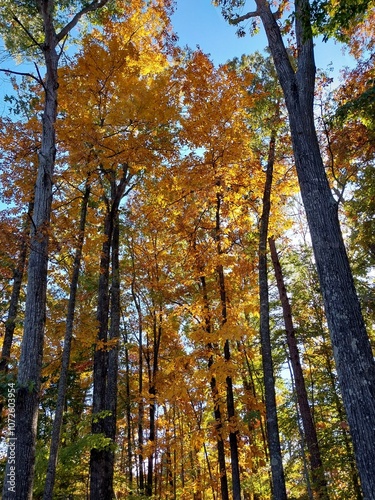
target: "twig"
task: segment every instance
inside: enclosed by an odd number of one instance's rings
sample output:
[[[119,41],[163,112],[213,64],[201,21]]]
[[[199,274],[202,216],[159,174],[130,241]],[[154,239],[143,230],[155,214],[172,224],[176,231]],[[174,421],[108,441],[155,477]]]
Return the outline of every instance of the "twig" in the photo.
[[[13,19],[16,23],[20,25],[20,27],[24,30],[27,35],[33,42],[33,43],[41,49],[42,49],[42,44],[39,43],[28,30],[18,18],[17,18],[14,14]]]

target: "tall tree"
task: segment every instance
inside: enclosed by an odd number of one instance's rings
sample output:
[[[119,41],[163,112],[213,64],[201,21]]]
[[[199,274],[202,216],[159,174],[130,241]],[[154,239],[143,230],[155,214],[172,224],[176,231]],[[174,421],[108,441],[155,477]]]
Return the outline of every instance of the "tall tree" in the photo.
[[[65,402],[72,341],[77,292],[81,263],[87,214],[87,206],[89,201],[90,191],[90,185],[87,181],[82,201],[79,229],[78,240],[74,260],[71,280],[67,314],[66,319],[66,326],[61,368],[58,389],[58,395],[52,432],[49,460],[44,493],[43,498],[46,500],[52,499],[53,491],[55,480],[58,452]]]
[[[280,300],[282,304],[284,320],[290,359],[295,383],[298,403],[302,421],[305,438],[310,458],[313,488],[318,498],[323,499],[328,499],[327,483],[325,478],[316,429],[309,403],[296,339],[292,316],[292,312],[289,300],[284,283],[284,279],[279,258],[276,249],[274,238],[269,238],[269,245],[279,293]]]
[[[25,322],[18,376],[16,396],[16,468],[18,477],[15,494],[9,487],[7,480],[4,481],[3,498],[29,499],[32,495],[38,405],[43,349],[46,300],[48,253],[48,229],[51,213],[52,191],[56,152],[55,125],[57,116],[58,66],[62,51],[59,46],[86,13],[94,11],[104,6],[108,0],[95,0],[88,4],[70,1],[68,6],[76,10],[70,21],[61,28],[57,20],[67,7],[66,2],[61,2],[57,5],[53,0],[41,1],[37,1],[13,8],[8,2],[2,2],[6,20],[13,27],[18,26],[29,39],[28,43],[37,48],[43,59],[46,71],[43,81],[39,75],[37,79],[44,89],[44,107],[42,117],[41,145],[38,157],[38,171],[35,190],[34,207],[29,259]],[[40,31],[33,32],[33,23],[36,19]],[[10,466],[8,461],[7,474]]]
[[[269,150],[266,172],[259,232],[259,262],[258,267],[259,279],[260,321],[260,332],[266,411],[267,436],[270,459],[272,479],[272,492],[275,499],[282,500],[287,498],[281,451],[276,404],[275,382],[270,334],[269,296],[268,285],[267,246],[268,230],[271,207],[271,191],[275,158],[276,133],[273,132],[270,139]]]
[[[362,315],[339,223],[337,204],[332,195],[321,156],[314,121],[314,91],[315,77],[314,44],[310,19],[310,6],[308,0],[297,0],[294,11],[295,27],[296,68],[292,64],[289,54],[283,42],[281,29],[278,20],[285,6],[282,2],[277,13],[271,12],[271,3],[266,0],[255,0],[256,10],[240,16],[233,16],[233,9],[245,3],[226,0],[215,2],[223,6],[224,15],[236,24],[259,16],[264,27],[287,106],[297,173],[309,227],[334,353],[337,370],[353,441],[358,468],[365,496],[371,498],[375,489],[375,427],[367,423],[375,421],[375,363]]]

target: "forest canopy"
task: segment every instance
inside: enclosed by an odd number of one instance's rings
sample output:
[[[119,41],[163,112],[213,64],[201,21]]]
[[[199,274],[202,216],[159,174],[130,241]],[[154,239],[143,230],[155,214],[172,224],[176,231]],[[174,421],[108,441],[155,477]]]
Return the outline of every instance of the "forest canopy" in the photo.
[[[0,63],[1,76],[12,89],[5,97],[0,125],[0,349],[0,469],[4,499],[57,498],[144,498],[200,500],[347,499],[372,498],[375,473],[374,429],[367,423],[375,411],[374,319],[375,210],[374,193],[374,2],[281,2],[275,9],[267,0],[211,2],[247,37],[249,26],[266,30],[269,47],[217,65],[199,48],[180,47],[171,19],[176,3],[169,0],[1,1],[0,32],[6,55],[28,62],[27,67]],[[353,57],[353,68],[343,68],[339,80],[314,64],[314,35],[339,38]]]

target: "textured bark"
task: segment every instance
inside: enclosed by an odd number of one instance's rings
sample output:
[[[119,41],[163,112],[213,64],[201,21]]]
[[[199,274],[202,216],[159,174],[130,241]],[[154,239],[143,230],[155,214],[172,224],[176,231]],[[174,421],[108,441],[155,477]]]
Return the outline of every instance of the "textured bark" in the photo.
[[[269,219],[271,203],[270,201],[274,162],[275,156],[275,135],[273,134],[270,141],[265,184],[263,198],[263,207],[260,222],[259,247],[259,286],[260,308],[260,330],[262,361],[264,382],[266,411],[267,436],[270,458],[273,498],[277,500],[286,500],[287,497],[279,436],[278,420],[277,416],[275,386],[269,323],[269,300],[267,266],[267,243]]]
[[[111,172],[111,194],[110,199],[105,199],[107,210],[104,223],[104,234],[106,238],[102,246],[100,265],[100,273],[98,287],[98,297],[97,316],[98,326],[97,339],[100,343],[100,348],[95,347],[93,375],[93,411],[92,434],[100,434],[109,439],[108,446],[91,449],[90,458],[90,496],[99,500],[108,500],[114,497],[113,486],[114,460],[113,449],[114,445],[115,409],[113,404],[114,392],[117,378],[114,373],[117,369],[117,349],[108,349],[107,344],[109,337],[108,333],[110,304],[110,292],[109,288],[111,261],[111,249],[113,254],[112,269],[113,279],[116,284],[114,290],[115,294],[115,300],[119,300],[116,296],[117,279],[116,256],[117,222],[119,205],[124,195],[130,191],[125,192],[131,178],[127,164],[123,166],[123,171],[120,181],[116,184],[115,172]],[[110,335],[118,335],[118,331],[114,333],[118,326],[119,320],[116,316],[115,310],[118,306],[114,303],[112,311],[115,315],[111,328]]]
[[[62,358],[62,362],[58,387],[58,393],[54,420],[51,439],[50,452],[43,499],[46,500],[52,499],[55,480],[59,443],[64,410],[69,365],[75,313],[76,299],[81,263],[82,251],[84,239],[84,234],[86,223],[87,207],[90,194],[90,188],[88,184],[82,201],[78,240],[73,266],[66,320],[66,325]]]
[[[109,0],[94,0],[73,16],[70,22],[57,34],[55,30],[55,2],[51,0],[35,0],[35,4],[43,25],[44,40],[38,47],[42,53],[46,70],[43,86],[44,92],[44,102],[42,118],[41,146],[38,156],[38,166],[32,222],[24,329],[18,373],[15,410],[15,469],[17,473],[16,493],[10,491],[8,480],[3,481],[3,499],[30,499],[32,495],[34,473],[36,434],[37,428],[40,382],[43,354],[44,331],[46,310],[49,229],[52,201],[52,187],[56,153],[55,126],[57,114],[58,66],[61,50],[57,51],[58,45],[76,25],[84,14],[102,7]],[[5,478],[10,471],[10,464],[8,459]],[[32,40],[32,46],[36,41]]]
[[[93,410],[92,433],[105,435],[105,429],[104,425],[106,408],[106,395],[108,360],[108,353],[105,345],[108,340],[108,325],[110,298],[109,293],[110,251],[113,227],[112,211],[108,210],[105,219],[105,227],[104,234],[106,238],[102,246],[98,292],[97,320],[99,325],[97,336],[98,341],[103,342],[105,347],[95,348],[94,356],[93,379]],[[113,492],[111,489],[111,479],[106,461],[106,449],[92,448],[90,456],[90,494],[92,498],[98,498],[98,500],[113,499]]]
[[[35,455],[35,450],[41,369],[42,365],[46,299],[48,255],[48,228],[50,220],[52,196],[52,183],[55,161],[55,126],[57,110],[57,95],[58,81],[57,70],[59,58],[56,49],[58,41],[54,28],[51,9],[51,2],[41,2],[39,6],[41,16],[44,22],[45,40],[43,47],[43,53],[46,66],[44,111],[42,117],[42,137],[35,191],[34,208],[32,223],[24,330],[19,366],[16,396],[15,421],[16,428],[15,469],[17,473],[16,494],[9,490],[7,481],[4,481],[3,498],[31,499],[32,495]],[[9,473],[9,461],[6,473]]]
[[[286,332],[288,349],[295,383],[297,399],[301,417],[307,447],[309,454],[310,464],[312,476],[312,487],[315,493],[315,497],[324,500],[328,500],[328,496],[327,483],[325,478],[316,429],[308,400],[304,377],[301,365],[299,352],[295,334],[291,308],[284,281],[281,265],[277,254],[275,242],[271,237],[269,240],[270,251],[275,273],[280,299],[282,305],[285,328]]]
[[[367,334],[353,280],[338,218],[338,208],[330,190],[319,148],[314,122],[313,102],[314,98],[315,68],[313,42],[309,22],[309,0],[299,0],[296,4],[297,69],[295,72],[283,43],[279,27],[266,0],[256,0],[257,10],[264,26],[287,106],[297,172],[311,237],[334,355],[339,381],[352,438],[357,465],[365,498],[374,499],[375,482],[375,365],[370,343]]]
[[[104,433],[106,437],[111,439],[112,446],[104,450],[104,459],[106,463],[107,477],[107,490],[113,493],[114,457],[115,459],[114,445],[116,434],[117,410],[118,361],[119,338],[121,313],[120,306],[120,284],[119,261],[119,215],[117,211],[115,218],[111,248],[112,252],[111,258],[112,262],[111,291],[111,298],[110,312],[111,322],[109,332],[109,341],[112,343],[108,350],[107,381],[105,399],[106,412],[109,412],[104,421]]]

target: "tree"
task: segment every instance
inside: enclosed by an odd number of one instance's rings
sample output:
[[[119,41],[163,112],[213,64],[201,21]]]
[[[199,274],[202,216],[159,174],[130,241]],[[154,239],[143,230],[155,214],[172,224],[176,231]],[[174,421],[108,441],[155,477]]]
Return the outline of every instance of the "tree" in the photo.
[[[256,11],[233,17],[233,9],[245,3],[224,0],[216,3],[222,5],[224,14],[233,23],[238,24],[248,19],[259,17],[264,27],[287,106],[297,173],[311,236],[326,312],[340,384],[347,413],[364,495],[371,498],[375,489],[375,429],[367,423],[375,421],[375,365],[341,232],[336,203],[332,195],[321,156],[315,128],[313,111],[315,72],[313,41],[310,19],[310,8],[308,0],[300,0],[295,4],[296,69],[294,69],[282,38],[282,33],[277,20],[282,13],[283,3],[276,14],[272,13],[270,3],[266,0],[256,0]]]
[[[324,499],[328,499],[327,485],[324,474],[318,439],[316,430],[308,400],[304,377],[301,365],[299,352],[296,340],[291,308],[284,282],[284,278],[276,248],[275,242],[273,238],[269,238],[269,245],[279,293],[280,300],[282,304],[284,320],[290,359],[296,388],[297,398],[305,436],[310,458],[313,488],[318,498]]]
[[[272,493],[275,498],[282,500],[287,498],[284,473],[282,461],[276,404],[275,383],[270,335],[269,297],[268,284],[267,248],[268,230],[271,206],[271,191],[275,158],[275,154],[276,132],[273,132],[270,139],[269,150],[266,173],[266,177],[262,202],[262,212],[260,220],[259,237],[259,261],[258,265],[259,281],[260,319],[260,331],[266,410],[267,436],[270,458],[273,488]]]
[[[9,2],[2,2],[5,12],[2,21],[7,21],[6,15],[10,13],[7,29],[9,25],[17,26],[29,38],[28,42],[38,48],[46,68],[46,75],[42,82],[40,75],[36,78],[44,88],[44,106],[42,118],[41,146],[38,156],[38,172],[36,181],[30,255],[29,259],[25,322],[21,356],[19,367],[16,396],[16,469],[19,476],[16,487],[16,498],[31,498],[32,492],[38,405],[43,349],[48,259],[48,232],[51,210],[53,177],[56,153],[55,126],[57,115],[58,64],[62,51],[57,48],[85,14],[103,7],[109,0],[95,0],[87,5],[71,1],[69,7],[75,8],[76,12],[68,23],[60,28],[54,1],[38,1],[26,6],[22,5],[15,13]],[[13,498],[14,494],[5,480],[3,490],[3,499]],[[42,31],[32,33],[35,19]],[[63,11],[67,6],[65,1],[56,6]],[[26,27],[22,20],[25,16],[28,21]],[[6,472],[10,471],[8,463]]]
[[[52,499],[53,490],[55,481],[56,469],[60,439],[63,415],[65,403],[68,378],[68,371],[70,362],[71,348],[72,341],[77,292],[81,263],[87,214],[87,207],[90,195],[90,186],[87,182],[83,197],[80,217],[79,232],[77,246],[75,252],[70,289],[69,299],[66,320],[66,327],[64,339],[64,344],[58,390],[58,396],[51,438],[50,453],[43,499],[47,500]]]

